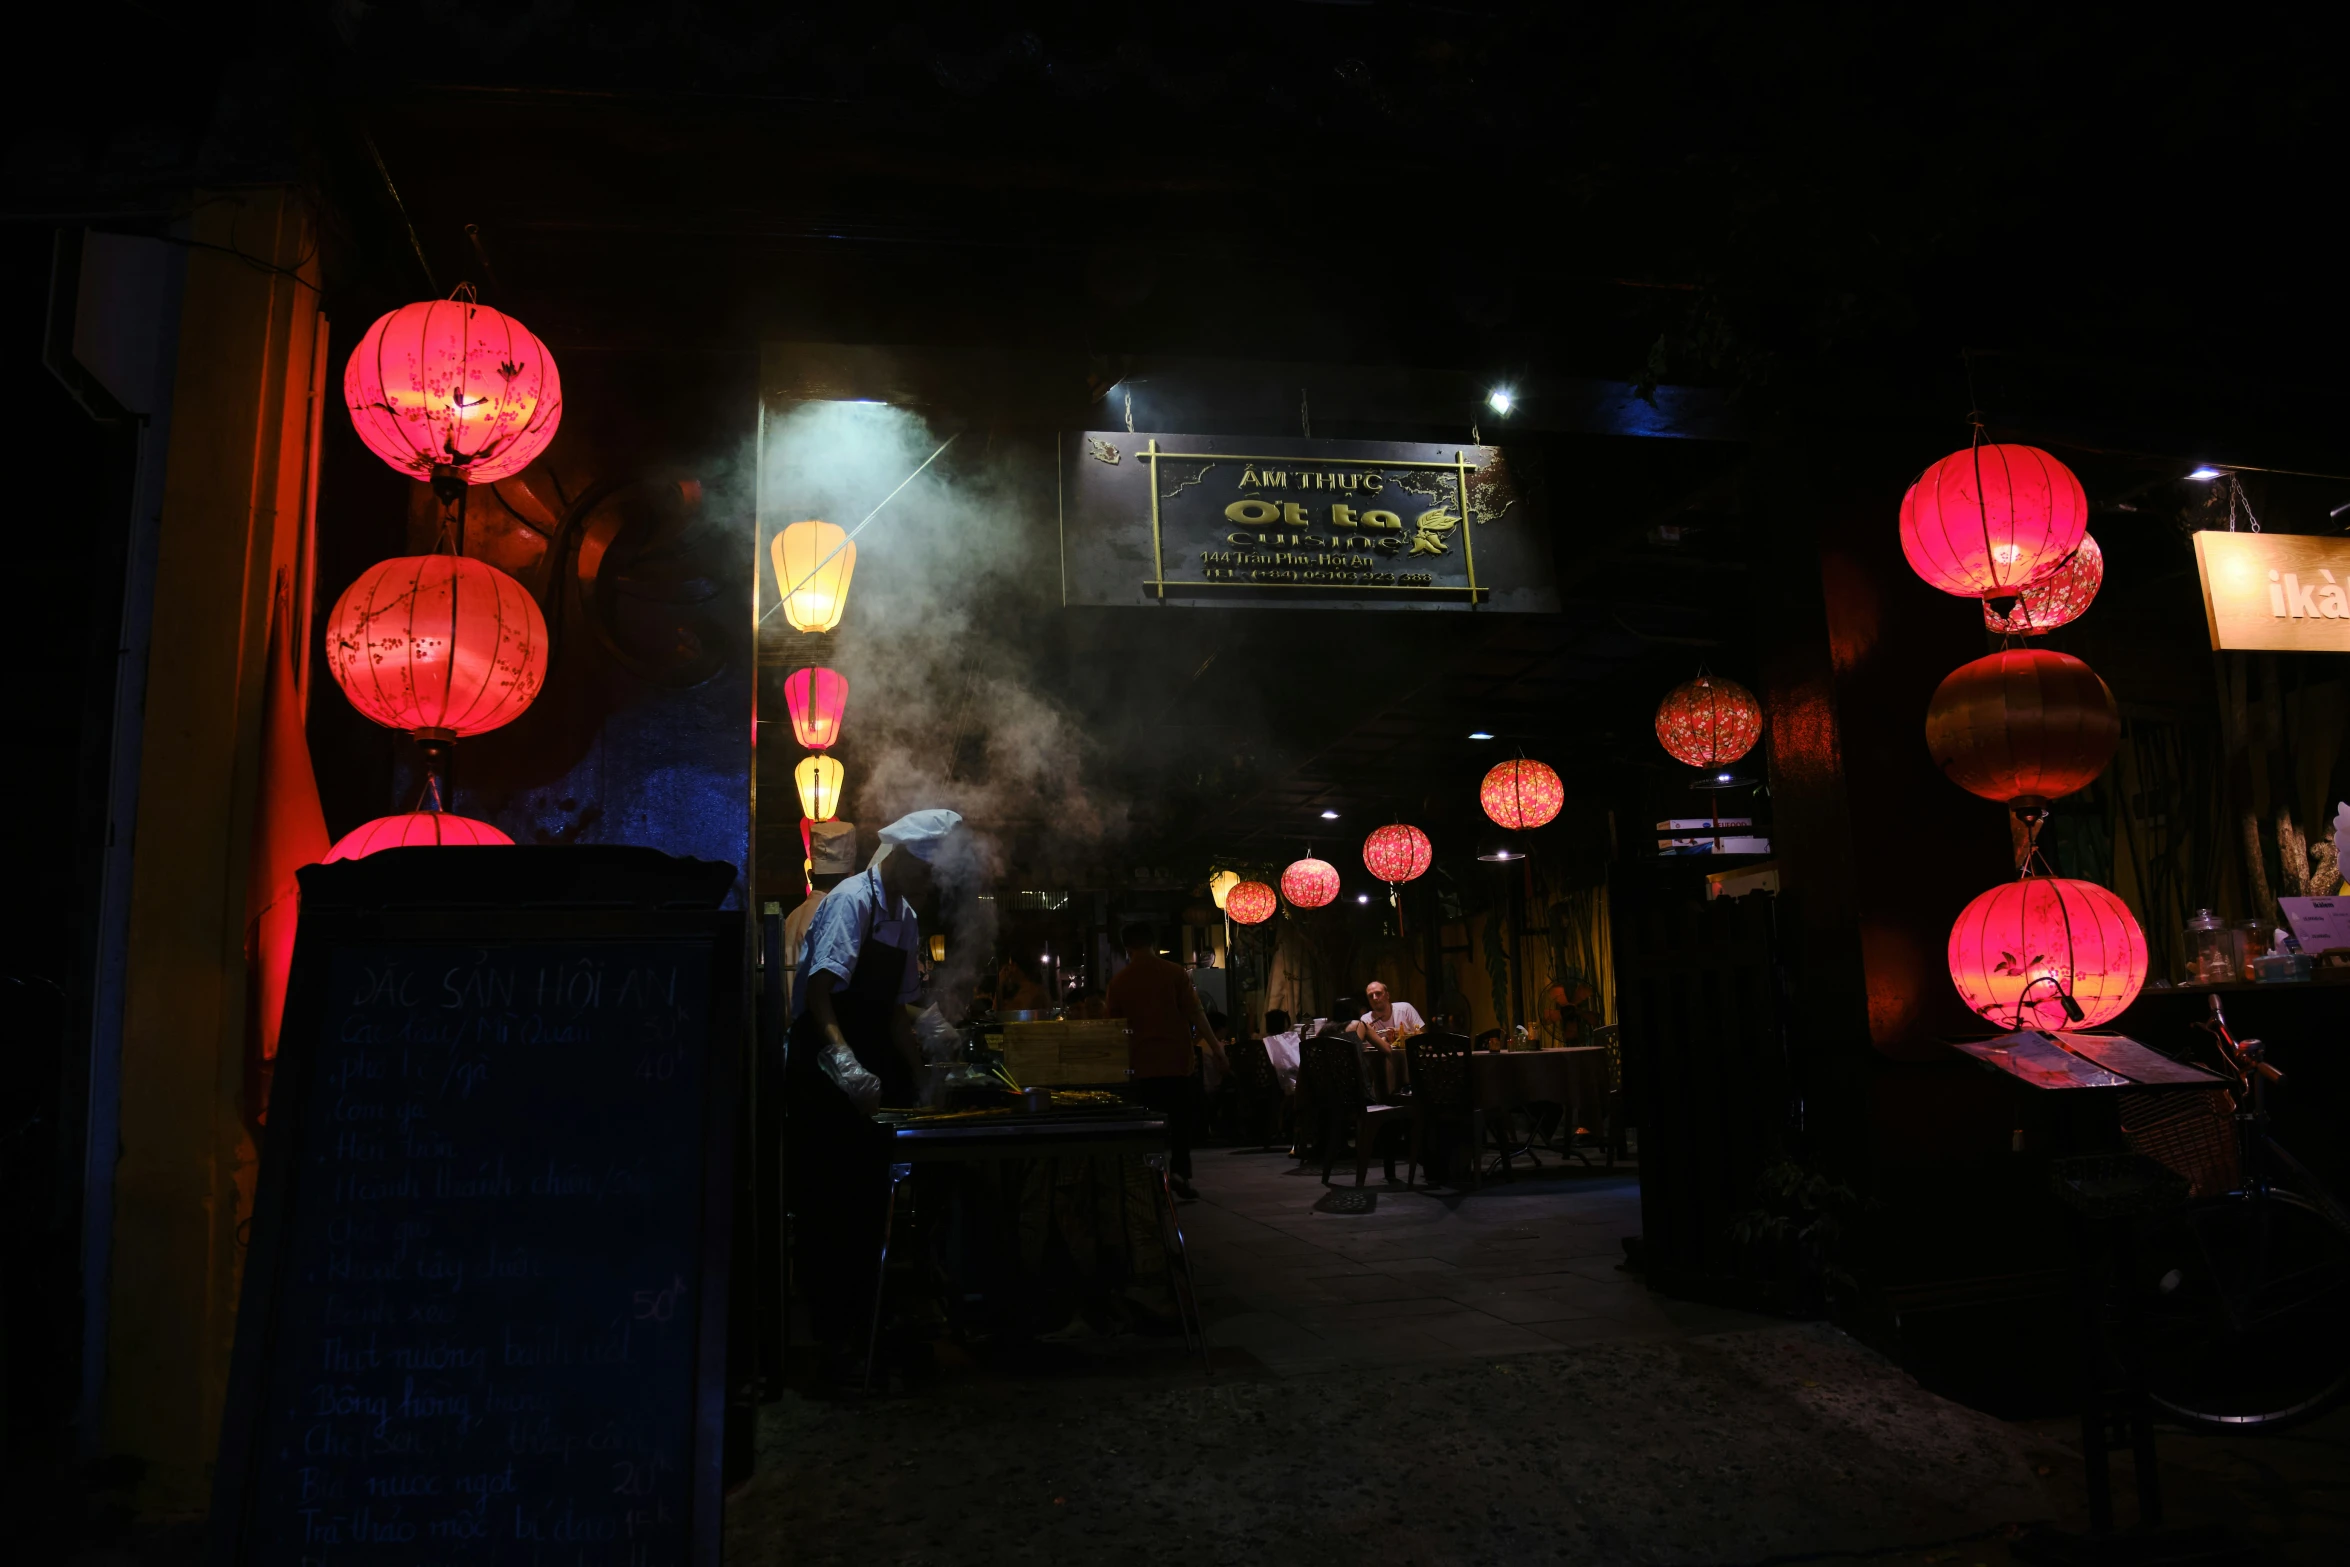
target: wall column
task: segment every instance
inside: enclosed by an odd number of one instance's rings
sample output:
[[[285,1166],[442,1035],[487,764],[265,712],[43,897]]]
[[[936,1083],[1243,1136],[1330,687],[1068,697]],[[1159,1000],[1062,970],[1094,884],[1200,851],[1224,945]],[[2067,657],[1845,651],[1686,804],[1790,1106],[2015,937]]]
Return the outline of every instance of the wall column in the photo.
[[[322,358],[313,228],[295,193],[284,188],[197,194],[192,216],[162,512],[131,902],[108,1321],[105,1447],[146,1463],[140,1505],[153,1513],[203,1510],[226,1384],[255,1155],[242,1115],[246,990],[244,932],[246,868],[257,788],[261,708],[272,585],[281,570],[299,587],[305,562],[312,381]]]

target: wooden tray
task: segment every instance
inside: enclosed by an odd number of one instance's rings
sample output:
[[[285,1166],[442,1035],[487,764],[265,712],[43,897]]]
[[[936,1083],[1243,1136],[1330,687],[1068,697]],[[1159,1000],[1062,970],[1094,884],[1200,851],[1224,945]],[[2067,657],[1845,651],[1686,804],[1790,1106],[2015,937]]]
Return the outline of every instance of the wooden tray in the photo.
[[[1003,1028],[1003,1052],[1007,1070],[1023,1085],[1124,1083],[1130,1075],[1126,1023],[1121,1019],[1006,1023]]]

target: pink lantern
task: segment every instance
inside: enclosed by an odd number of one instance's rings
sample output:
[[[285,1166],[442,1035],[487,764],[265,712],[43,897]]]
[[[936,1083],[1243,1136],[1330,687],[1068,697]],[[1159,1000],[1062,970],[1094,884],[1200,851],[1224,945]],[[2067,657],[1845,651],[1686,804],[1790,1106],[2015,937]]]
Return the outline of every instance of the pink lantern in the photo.
[[[344,394],[356,430],[366,447],[392,466],[416,478],[485,484],[523,471],[551,441],[561,420],[561,386],[552,354],[518,320],[473,301],[467,287],[461,297],[410,304],[381,317],[365,332],[346,366]]]
[[[1426,835],[1409,824],[1396,823],[1378,828],[1365,841],[1362,852],[1364,864],[1371,874],[1392,887],[1415,879],[1426,872],[1432,860],[1432,847]]]
[[[1258,881],[1251,880],[1238,883],[1226,894],[1225,913],[1236,923],[1246,926],[1258,925],[1270,919],[1277,910],[1277,895],[1273,887]]]
[[[824,750],[838,740],[848,688],[845,678],[830,668],[810,667],[795,671],[784,681],[784,694],[794,734],[800,744],[812,750]]]
[[[1557,772],[1542,762],[1516,758],[1497,765],[1488,772],[1480,787],[1480,803],[1487,816],[1498,825],[1512,831],[1541,827],[1557,817],[1563,805],[1563,784]]]
[[[325,862],[362,858],[385,849],[414,846],[459,846],[512,845],[511,837],[487,823],[439,811],[416,811],[379,818],[363,824],[334,843],[325,856]]]
[[[1953,595],[1986,598],[2012,594],[2056,570],[2079,544],[2087,529],[2088,506],[2083,488],[2068,468],[2044,451],[2024,445],[1981,444],[1946,457],[1927,468],[1905,494],[1900,509],[1900,539],[1909,564],[1929,585]]]
[[[1734,681],[1703,674],[1675,688],[1660,705],[1653,725],[1661,745],[1678,760],[1692,767],[1717,768],[1738,761],[1750,752],[1762,732],[1763,714],[1753,694]]]
[[[1946,958],[1953,983],[1967,1006],[1998,1028],[2066,1030],[2097,1026],[2120,1014],[2138,994],[2149,968],[2143,931],[2122,901],[2111,891],[2087,881],[2041,876],[2000,884],[1972,900],[1953,925]],[[2073,1019],[2064,1002],[2068,995],[2083,1015]]]
[[[2000,616],[1986,600],[1983,611],[1987,629],[2004,634],[2040,635],[2076,620],[2091,605],[2103,581],[2102,551],[2092,536],[2084,534],[2080,544],[2068,559],[2046,577],[2022,590],[2008,614]]]
[[[520,582],[486,563],[460,556],[438,554],[387,559],[362,574],[334,603],[324,632],[327,668],[355,708],[376,723],[427,738],[450,739],[488,732],[510,722],[530,706],[543,683],[548,657],[546,625],[537,604]]]
[[[1293,863],[1283,871],[1280,881],[1281,892],[1294,905],[1301,908],[1317,908],[1330,904],[1337,896],[1342,885],[1338,871],[1328,863],[1309,856]]]

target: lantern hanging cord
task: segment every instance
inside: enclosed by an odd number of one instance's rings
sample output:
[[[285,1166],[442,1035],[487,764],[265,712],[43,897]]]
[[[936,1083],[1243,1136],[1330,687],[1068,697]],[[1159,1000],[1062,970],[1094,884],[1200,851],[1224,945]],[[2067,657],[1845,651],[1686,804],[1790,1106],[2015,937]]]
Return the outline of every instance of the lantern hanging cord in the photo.
[[[761,624],[811,580],[844,549],[856,539],[879,513],[959,439],[961,431],[951,435],[858,523],[833,550],[811,566],[808,572],[790,586],[760,617]]]

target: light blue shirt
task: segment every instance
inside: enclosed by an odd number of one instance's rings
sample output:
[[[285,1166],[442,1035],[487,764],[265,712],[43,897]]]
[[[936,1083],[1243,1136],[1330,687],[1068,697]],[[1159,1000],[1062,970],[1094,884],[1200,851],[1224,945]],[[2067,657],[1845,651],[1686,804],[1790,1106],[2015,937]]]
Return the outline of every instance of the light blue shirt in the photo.
[[[869,939],[904,952],[903,973],[896,1000],[910,1004],[920,992],[916,955],[920,940],[916,915],[910,903],[900,896],[891,910],[878,869],[871,868],[832,889],[818,906],[798,952],[793,990],[793,1017],[805,1015],[810,982],[819,971],[833,974],[838,988],[846,988],[855,978],[859,952]]]

